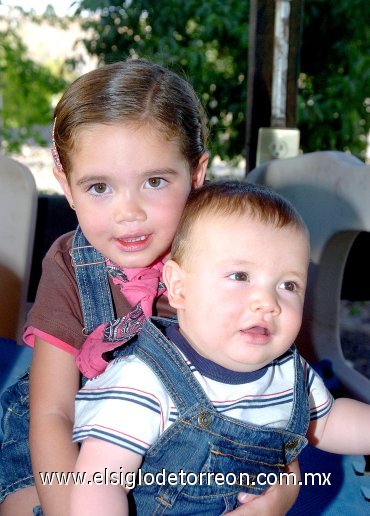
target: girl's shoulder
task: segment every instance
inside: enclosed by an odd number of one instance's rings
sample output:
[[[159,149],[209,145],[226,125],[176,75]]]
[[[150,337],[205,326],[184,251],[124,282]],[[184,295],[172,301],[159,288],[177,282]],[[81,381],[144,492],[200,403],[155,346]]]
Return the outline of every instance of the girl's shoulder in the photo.
[[[53,337],[54,339],[78,349],[82,346],[85,339],[82,333],[83,320],[75,274],[71,262],[70,251],[74,232],[72,231],[61,236],[53,243],[43,259],[42,271],[33,305],[28,315],[25,328],[32,327],[43,333]]]
[[[47,252],[42,263],[42,278],[46,276],[49,283],[55,275],[59,282],[61,275],[67,277],[69,282],[75,283],[75,276],[71,260],[70,252],[74,235],[74,231],[71,231],[62,235],[55,240]]]

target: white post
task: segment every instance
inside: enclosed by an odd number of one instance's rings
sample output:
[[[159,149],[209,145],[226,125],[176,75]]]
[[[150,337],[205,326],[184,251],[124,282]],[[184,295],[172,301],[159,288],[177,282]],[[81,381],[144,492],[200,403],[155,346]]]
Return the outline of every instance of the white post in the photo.
[[[286,113],[287,91],[287,80],[288,66],[289,44],[290,0],[275,0],[275,16],[274,39],[273,64],[273,68],[271,110],[271,127],[286,127]]]

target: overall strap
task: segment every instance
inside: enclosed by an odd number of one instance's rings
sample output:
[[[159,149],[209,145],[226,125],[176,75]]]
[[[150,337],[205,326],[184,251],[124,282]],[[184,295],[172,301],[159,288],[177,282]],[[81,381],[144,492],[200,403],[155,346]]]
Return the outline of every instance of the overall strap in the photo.
[[[300,355],[299,354],[295,345],[293,345],[292,348],[294,360],[294,369],[295,379],[294,386],[293,405],[290,419],[286,428],[286,430],[297,434],[305,435],[308,429],[310,418],[310,413],[307,389],[307,386],[305,380],[305,375]]]
[[[84,322],[84,334],[88,335],[98,326],[115,318],[115,315],[105,259],[87,240],[78,226],[75,232],[70,252],[72,264],[75,272]]]
[[[147,319],[144,324],[143,328],[134,348],[134,353],[144,362],[149,366],[164,385],[179,413],[180,418],[184,415],[186,411],[198,404],[201,404],[203,408],[214,412],[215,410],[211,402],[199,383],[194,376],[182,355],[173,343],[171,343],[153,323],[151,319]],[[151,318],[154,320],[162,321],[160,318]]]

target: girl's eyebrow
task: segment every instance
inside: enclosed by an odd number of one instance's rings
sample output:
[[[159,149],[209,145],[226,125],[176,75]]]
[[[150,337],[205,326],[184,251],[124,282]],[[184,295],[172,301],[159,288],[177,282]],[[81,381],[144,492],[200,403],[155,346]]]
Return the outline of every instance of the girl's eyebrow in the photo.
[[[147,178],[161,176],[175,176],[180,173],[174,169],[170,168],[164,168],[162,169],[157,169],[145,171],[138,174],[138,177],[140,174],[142,178]],[[90,175],[84,176],[77,181],[77,187],[88,183],[109,183],[112,179],[112,177],[105,175],[94,175]]]
[[[160,169],[156,169],[145,171],[142,174],[143,177],[148,177],[167,176],[174,176],[179,174],[179,172],[174,169],[170,168],[162,168]]]
[[[79,186],[83,185],[87,183],[93,183],[91,182],[98,183],[106,183],[109,181],[109,177],[107,176],[102,176],[88,175],[90,176],[85,176],[79,179],[76,184]]]

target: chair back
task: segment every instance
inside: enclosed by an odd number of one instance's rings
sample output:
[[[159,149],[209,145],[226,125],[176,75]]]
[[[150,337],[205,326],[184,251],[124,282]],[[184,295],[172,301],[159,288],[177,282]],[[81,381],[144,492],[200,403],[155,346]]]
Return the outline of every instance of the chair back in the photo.
[[[350,250],[360,233],[370,232],[370,167],[352,155],[336,151],[319,151],[287,159],[275,160],[265,163],[251,171],[247,177],[247,181],[267,185],[288,199],[298,210],[308,226],[311,239],[311,260],[302,329],[297,344],[302,354],[310,361],[325,359],[331,360],[335,373],[350,392],[358,398],[370,403],[370,380],[349,365],[343,354],[341,344],[340,317],[342,286],[345,267]],[[364,273],[369,267],[365,264]],[[370,293],[370,281],[367,288]]]
[[[30,170],[22,164],[6,156],[0,155],[0,290],[0,337],[17,340],[21,344],[22,329],[26,315],[27,297],[34,240],[37,209],[37,191],[34,178]]]

